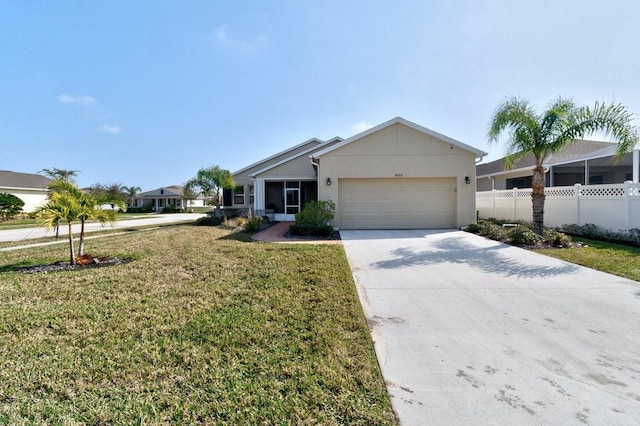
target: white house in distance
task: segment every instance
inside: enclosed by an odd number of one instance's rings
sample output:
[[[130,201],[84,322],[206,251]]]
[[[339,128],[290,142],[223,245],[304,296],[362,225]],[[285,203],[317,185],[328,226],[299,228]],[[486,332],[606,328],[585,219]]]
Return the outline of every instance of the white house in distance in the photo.
[[[166,206],[173,206],[185,210],[196,207],[201,207],[205,206],[205,202],[204,197],[199,196],[195,199],[185,200],[183,193],[184,189],[182,186],[172,185],[173,186],[162,187],[149,191],[140,193],[135,196],[133,207],[143,207],[144,205],[151,204],[153,211],[158,212],[162,211]]]
[[[238,186],[232,191],[225,191],[224,207],[251,208],[258,212],[273,212],[276,220],[292,220],[308,200],[332,200],[336,206],[336,215],[332,226],[343,229],[389,229],[456,228],[475,221],[475,163],[487,153],[402,118],[397,117],[347,139],[337,137],[324,141],[314,138],[237,171],[232,175]]]
[[[48,191],[47,186],[51,180],[48,178],[37,174],[23,173],[10,171],[0,170],[0,193],[8,193],[14,195],[24,201],[23,211],[28,212],[32,212],[45,203],[48,197]]]

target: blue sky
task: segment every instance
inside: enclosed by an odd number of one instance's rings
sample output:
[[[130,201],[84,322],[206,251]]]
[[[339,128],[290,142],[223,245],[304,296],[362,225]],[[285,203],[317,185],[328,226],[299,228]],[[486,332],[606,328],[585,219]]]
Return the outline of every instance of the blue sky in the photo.
[[[625,103],[634,113],[640,113],[640,8],[635,0],[594,1],[590,0],[346,1],[123,1],[0,1],[0,169],[34,173],[46,167],[80,170],[77,182],[82,186],[113,182],[150,189],[186,182],[200,168],[216,164],[233,171],[310,138],[347,137],[398,115],[490,153],[486,160],[498,159],[504,151],[501,145],[487,145],[486,131],[493,110],[508,95],[522,96],[542,107],[560,95],[573,98],[578,105],[600,101]]]

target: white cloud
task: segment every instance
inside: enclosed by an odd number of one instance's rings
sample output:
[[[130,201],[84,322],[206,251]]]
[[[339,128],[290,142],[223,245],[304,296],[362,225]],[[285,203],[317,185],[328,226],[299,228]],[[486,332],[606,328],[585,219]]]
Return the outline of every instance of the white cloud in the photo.
[[[73,96],[66,94],[62,94],[57,97],[58,102],[64,104],[73,104],[83,106],[90,106],[96,104],[96,100],[94,97],[85,95],[81,96]]]
[[[361,121],[350,127],[350,129],[352,133],[357,134],[367,130],[373,127],[374,127],[374,125],[366,121]]]
[[[243,53],[248,53],[266,46],[269,44],[269,39],[266,35],[259,34],[247,39],[242,39],[234,37],[230,30],[230,28],[226,23],[215,28],[214,33],[214,41],[219,45],[233,49]]]
[[[122,129],[118,126],[102,125],[97,128],[98,132],[111,134],[115,135],[119,135]]]

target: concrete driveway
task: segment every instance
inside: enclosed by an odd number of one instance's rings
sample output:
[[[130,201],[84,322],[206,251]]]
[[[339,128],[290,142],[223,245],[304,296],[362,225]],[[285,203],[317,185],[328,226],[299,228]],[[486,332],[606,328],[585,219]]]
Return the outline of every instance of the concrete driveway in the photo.
[[[375,348],[394,408],[403,425],[447,424],[526,424],[581,425],[588,424],[627,425],[640,424],[640,283],[574,265],[459,231],[340,231],[375,344]]]

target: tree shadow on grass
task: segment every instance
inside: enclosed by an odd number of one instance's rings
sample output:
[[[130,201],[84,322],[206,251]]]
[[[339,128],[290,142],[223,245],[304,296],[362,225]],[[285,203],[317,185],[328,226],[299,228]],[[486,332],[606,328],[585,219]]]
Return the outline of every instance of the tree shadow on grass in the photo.
[[[520,261],[512,256],[505,256],[500,251],[509,247],[502,244],[498,244],[488,247],[480,247],[468,243],[462,238],[451,237],[433,243],[434,249],[418,251],[410,248],[399,248],[393,251],[394,258],[373,263],[371,266],[382,269],[397,269],[406,267],[444,263],[467,265],[485,272],[499,274],[509,277],[532,278],[541,278],[575,273],[579,268],[575,265],[564,263],[559,266],[537,265],[527,262]]]

